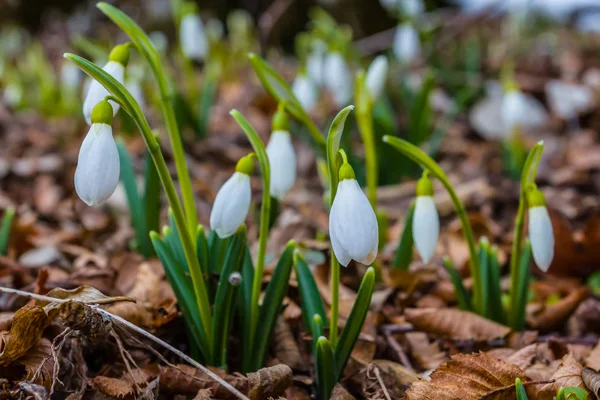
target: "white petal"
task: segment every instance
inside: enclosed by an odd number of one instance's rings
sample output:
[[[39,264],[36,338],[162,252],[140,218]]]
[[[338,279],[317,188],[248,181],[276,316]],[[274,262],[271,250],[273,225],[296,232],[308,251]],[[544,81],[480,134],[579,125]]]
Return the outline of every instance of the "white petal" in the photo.
[[[554,238],[551,220],[546,207],[542,206],[538,206],[529,208],[529,238],[531,242],[533,257],[538,267],[545,272],[549,268],[554,256]]]
[[[251,195],[250,176],[236,171],[225,183],[218,192],[214,203],[210,218],[211,229],[215,230],[220,238],[225,238],[234,234],[240,226],[244,223],[250,206]]]
[[[372,99],[375,100],[379,98],[384,89],[387,77],[388,69],[388,61],[385,55],[380,55],[374,59],[369,68],[367,72],[366,79],[366,85],[368,89]]]
[[[414,243],[421,257],[425,263],[429,262],[433,256],[436,246],[439,234],[439,216],[432,196],[418,196],[416,200],[412,227]]]
[[[325,79],[325,61],[326,51],[327,45],[323,42],[319,40],[315,40],[313,43],[313,49],[309,55],[307,61],[307,65],[306,65],[308,76],[314,84],[315,86],[319,87],[323,86]]]
[[[536,99],[517,90],[518,91],[511,91],[505,94],[502,101],[502,116],[504,129],[508,135],[518,126],[524,129],[532,129],[539,128],[547,122],[548,116],[541,103]]]
[[[91,125],[91,114],[94,107],[107,96],[109,96],[109,92],[97,81],[93,80],[89,85],[89,87],[83,106],[83,113],[87,123]],[[102,68],[119,82],[123,84],[124,76],[124,68],[122,64],[114,61],[110,61]],[[116,103],[112,101],[109,101],[113,109],[113,117],[118,111],[120,106]]]
[[[75,188],[80,198],[90,206],[99,204],[109,198],[114,192],[119,181],[120,168],[118,151],[112,133],[112,126],[105,124],[93,124],[83,142],[79,154],[77,167],[75,173]]]
[[[549,104],[553,111],[561,117],[565,119],[574,117],[578,114],[587,110],[592,107],[594,102],[592,90],[588,87],[583,85],[567,83],[557,80],[552,80],[547,83],[545,89]]]
[[[304,75],[298,75],[294,81],[292,85],[292,90],[294,94],[298,99],[304,109],[309,111],[314,109],[318,99],[318,94],[317,89],[314,83],[310,80],[308,76]]]
[[[471,124],[481,136],[489,140],[502,139],[506,137],[506,131],[503,124],[501,112],[502,108],[502,97],[492,96],[494,97],[486,97],[475,105],[469,114],[469,120]]]
[[[393,43],[393,53],[400,62],[410,63],[419,57],[421,51],[420,46],[420,41],[418,33],[410,23],[406,22],[406,23],[399,24],[396,30]]]
[[[330,233],[335,254],[342,265],[346,265],[350,258],[367,265],[373,262],[377,254],[378,246],[378,225],[376,216],[367,198],[359,186],[356,180],[344,179],[338,185],[338,190],[335,197],[330,214]]]
[[[294,185],[296,178],[296,157],[289,132],[283,131],[273,131],[266,149],[269,160],[271,174],[270,191],[271,196],[280,200],[283,199],[288,192]]]
[[[353,92],[353,85],[351,73],[345,60],[339,52],[332,52],[327,55],[325,63],[325,81],[324,83],[331,94],[337,107],[341,107],[347,105],[352,98]]]
[[[180,26],[180,42],[182,51],[187,58],[198,61],[204,60],[208,51],[208,43],[204,31],[204,27],[201,19],[198,15],[192,14],[188,14],[183,17]]]

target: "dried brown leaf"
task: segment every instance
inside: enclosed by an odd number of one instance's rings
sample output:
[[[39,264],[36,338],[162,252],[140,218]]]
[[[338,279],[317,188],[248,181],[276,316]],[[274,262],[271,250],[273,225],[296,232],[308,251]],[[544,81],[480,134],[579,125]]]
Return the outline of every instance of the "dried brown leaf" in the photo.
[[[134,388],[132,384],[119,379],[103,376],[97,376],[92,379],[92,384],[96,390],[102,393],[107,395],[119,399],[132,398],[135,392]]]
[[[580,303],[587,297],[588,293],[587,289],[585,287],[581,287],[555,303],[547,306],[540,312],[536,314],[528,316],[527,321],[533,328],[544,331],[552,329],[561,325],[575,310]]]
[[[430,382],[421,381],[415,382],[407,392],[408,400],[429,400],[434,399],[457,400],[497,400],[514,398],[515,394],[514,382],[517,377],[526,381],[525,373],[519,368],[513,364],[493,358],[484,353],[453,356],[451,361],[444,364],[432,373]]]
[[[584,364],[585,366],[595,370],[600,370],[600,341],[599,341],[591,352],[587,357],[585,360]]]
[[[539,399],[552,399],[557,392],[562,387],[578,387],[587,390],[582,378],[582,374],[583,368],[579,362],[574,358],[572,352],[563,357],[560,365],[550,379],[554,381],[553,383],[549,383],[539,388]]]
[[[292,385],[293,374],[291,368],[286,365],[280,364],[274,366],[261,369],[255,373],[248,373],[248,380],[249,387],[248,392],[248,397],[252,400],[259,400],[266,399],[270,397],[277,397],[284,394],[286,389]]]
[[[582,378],[585,385],[591,392],[593,392],[596,398],[600,398],[600,374],[595,370],[590,368],[584,367],[582,373]]]
[[[439,341],[434,341],[430,342],[429,338],[424,332],[411,332],[404,335],[410,347],[412,356],[423,369],[430,370],[437,368],[449,359],[447,354],[440,350]]]
[[[416,330],[423,331],[438,336],[448,338],[455,340],[465,340],[486,341],[507,336],[511,332],[510,328],[494,322],[470,312],[463,311],[456,309],[406,309],[405,314],[406,320],[414,326]]]
[[[294,337],[290,327],[286,320],[281,315],[277,320],[277,321],[273,331],[273,343],[275,355],[279,361],[293,369],[302,371],[306,371],[307,367],[298,347],[298,344]]]
[[[355,397],[350,394],[343,386],[338,383],[334,388],[334,389],[331,395],[330,400],[355,400]]]
[[[121,296],[117,297],[110,297],[103,294],[102,292],[95,288],[90,286],[81,286],[74,289],[68,290],[60,288],[56,288],[47,293],[46,296],[64,300],[70,300],[86,304],[109,304],[122,301],[134,301],[133,299]],[[36,305],[41,306],[45,306],[49,304],[48,302],[40,300],[36,300]]]
[[[212,393],[210,389],[200,389],[196,395],[193,400],[211,400],[212,398]]]
[[[54,361],[52,357],[52,344],[48,339],[42,338],[37,345],[32,348],[25,356],[19,359],[18,363],[24,366],[27,374],[25,379],[42,385],[49,389],[52,382],[53,374]]]
[[[366,371],[366,375],[363,379],[364,384],[363,387],[372,387],[377,389],[377,391],[381,391],[383,385],[392,398],[400,398],[405,396],[405,391],[410,385],[418,380],[418,375],[413,371],[397,363],[387,360],[374,360],[368,367]]]
[[[0,334],[0,366],[7,366],[23,356],[38,343],[44,330],[50,324],[51,319],[43,308],[38,306],[24,306],[15,313],[10,330]]]

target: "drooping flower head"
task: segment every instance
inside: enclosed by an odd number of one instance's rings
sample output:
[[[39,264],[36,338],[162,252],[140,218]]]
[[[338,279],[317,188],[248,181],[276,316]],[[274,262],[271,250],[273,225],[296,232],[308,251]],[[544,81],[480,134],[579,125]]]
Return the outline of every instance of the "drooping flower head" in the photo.
[[[522,129],[526,130],[538,128],[546,124],[548,117],[547,113],[541,103],[533,97],[522,92],[514,81],[505,82],[504,94],[502,99],[501,114],[504,132],[506,138],[516,134]]]
[[[272,126],[272,133],[268,144],[266,150],[269,160],[271,176],[270,183],[270,195],[281,201],[293,186],[296,179],[296,155],[291,141],[289,121],[282,106],[273,117]]]
[[[300,71],[296,77],[292,85],[292,91],[302,106],[307,112],[313,110],[317,103],[318,99],[318,89],[316,85],[310,78],[308,74],[304,71]]]
[[[334,102],[337,107],[341,107],[347,105],[352,98],[353,92],[353,83],[351,74],[347,63],[342,54],[338,50],[333,50],[326,56],[325,63],[325,69],[324,73],[325,79],[324,84],[329,91],[333,98]]]
[[[129,61],[130,54],[128,42],[127,44],[118,45],[114,47],[109,56],[109,61],[104,65],[103,70],[109,74],[120,83],[123,83],[124,79],[125,69]],[[105,99],[110,93],[98,82],[94,80],[89,84],[89,88],[83,105],[83,114],[88,124],[92,124],[91,117],[92,111],[97,104]],[[120,107],[117,103],[110,101],[109,102],[113,110],[113,118],[118,111]]]
[[[418,252],[425,263],[429,262],[433,256],[439,235],[439,216],[433,198],[433,184],[425,172],[418,182],[416,192],[417,196],[415,206],[412,227],[413,239]]]
[[[250,177],[254,168],[254,153],[240,159],[237,164],[235,173],[225,182],[218,192],[214,202],[210,218],[210,228],[215,231],[220,238],[226,238],[232,236],[244,222],[249,209],[251,197],[251,188]]]
[[[376,101],[380,97],[383,92],[385,85],[387,77],[388,69],[388,61],[386,55],[380,55],[375,58],[369,67],[367,71],[366,78],[366,85],[370,94],[372,101]]]
[[[185,57],[188,59],[200,62],[204,60],[208,54],[209,46],[206,36],[202,20],[198,14],[195,3],[191,2],[187,2],[184,6],[183,15],[180,24],[180,29],[179,36],[181,49]]]
[[[113,109],[107,100],[102,100],[93,109],[91,115],[92,125],[81,146],[74,178],[75,189],[79,197],[90,206],[97,205],[108,199],[114,192],[119,181],[120,167],[118,151],[112,132]]]
[[[536,188],[532,188],[528,193],[527,198],[529,222],[529,237],[532,249],[533,257],[536,264],[542,271],[546,272],[549,268],[552,262],[554,254],[554,235],[551,220],[546,205],[544,195]]]
[[[393,42],[392,49],[395,56],[399,62],[408,64],[416,60],[421,55],[421,47],[419,34],[413,25],[409,22],[403,22],[397,26]]]
[[[352,259],[366,265],[371,265],[377,256],[378,246],[378,223],[374,210],[356,180],[352,167],[345,160],[339,171],[339,182],[336,194],[331,208],[329,220],[330,230],[330,237],[334,253],[341,265],[347,266]]]

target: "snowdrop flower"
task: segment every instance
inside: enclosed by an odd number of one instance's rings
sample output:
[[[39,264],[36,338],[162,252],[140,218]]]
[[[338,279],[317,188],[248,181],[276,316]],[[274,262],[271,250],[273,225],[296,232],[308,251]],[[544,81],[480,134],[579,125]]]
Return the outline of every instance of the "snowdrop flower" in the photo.
[[[313,49],[309,55],[307,61],[307,72],[309,77],[312,81],[316,87],[320,87],[324,85],[325,79],[325,62],[327,45],[320,40],[315,40],[313,43]]]
[[[185,57],[191,60],[198,61],[203,61],[208,53],[209,45],[204,30],[204,26],[200,16],[197,14],[194,3],[188,3],[188,8],[181,19],[179,37],[182,51]]]
[[[546,85],[545,89],[549,104],[553,111],[559,116],[564,119],[571,119],[577,117],[578,114],[587,111],[592,107],[594,102],[593,93],[591,89],[584,85],[563,82],[559,80],[551,80]]]
[[[394,54],[398,61],[405,63],[410,63],[417,59],[420,55],[421,49],[419,35],[413,25],[409,22],[406,22],[399,24],[395,32],[392,48]]]
[[[317,88],[315,84],[309,77],[306,73],[300,72],[296,77],[292,85],[292,90],[294,94],[297,98],[304,109],[308,111],[313,110],[318,100],[318,95]]]
[[[513,85],[505,93],[502,100],[501,114],[505,135],[509,136],[517,129],[534,129],[542,126],[548,122],[548,115],[542,104],[533,97],[522,93],[518,88]]]
[[[423,13],[424,9],[424,5],[422,0],[380,0],[381,5],[389,12],[396,12],[401,11],[405,15],[410,17],[414,17],[419,15]]]
[[[81,146],[74,178],[75,189],[79,197],[89,206],[97,205],[108,199],[114,192],[119,181],[120,167],[118,151],[112,133],[113,107],[105,100],[101,100],[93,109],[91,115],[91,127]]]
[[[345,160],[339,171],[339,182],[336,194],[331,208],[329,220],[331,241],[334,253],[341,265],[347,266],[352,259],[366,265],[371,265],[377,256],[378,246],[378,224],[374,210],[356,180],[352,167]]]
[[[114,47],[109,56],[109,60],[102,69],[122,84],[124,80],[125,68],[128,63],[130,54],[129,49],[129,44],[123,44]],[[98,82],[94,80],[89,85],[83,107],[83,113],[87,123],[91,124],[91,118],[92,112],[96,105],[110,95],[108,91]],[[116,102],[110,101],[113,111],[113,118],[118,111],[120,107]]]
[[[529,210],[528,209],[529,223],[529,237],[531,244],[533,256],[536,264],[542,271],[546,272],[549,268],[554,256],[554,238],[551,220],[547,210],[544,195],[536,187],[528,193],[527,199]]]
[[[236,171],[225,183],[220,189],[215,199],[210,217],[210,228],[215,231],[220,238],[226,238],[232,236],[245,221],[250,206],[251,192],[250,176],[253,171],[253,161],[254,153],[240,159],[237,164]]]
[[[366,85],[373,101],[375,101],[379,98],[383,91],[385,86],[388,70],[388,61],[385,55],[380,55],[375,58],[369,67],[366,76]]]
[[[327,56],[325,60],[325,80],[324,84],[333,96],[334,102],[337,107],[341,107],[347,104],[352,99],[353,93],[353,85],[351,73],[347,64],[340,52],[336,51],[332,51]]]
[[[60,81],[63,87],[64,88],[69,91],[75,91],[78,87],[82,79],[81,71],[72,61],[65,60],[62,65],[60,71]]]
[[[433,256],[439,235],[439,216],[433,198],[433,186],[431,181],[425,173],[419,181],[417,185],[417,195],[413,219],[412,228],[413,239],[416,247],[423,261],[427,264]]]
[[[273,119],[272,132],[269,142],[266,148],[270,166],[271,177],[270,184],[270,195],[281,201],[293,186],[296,179],[296,157],[289,131],[289,122],[284,110],[278,110]]]

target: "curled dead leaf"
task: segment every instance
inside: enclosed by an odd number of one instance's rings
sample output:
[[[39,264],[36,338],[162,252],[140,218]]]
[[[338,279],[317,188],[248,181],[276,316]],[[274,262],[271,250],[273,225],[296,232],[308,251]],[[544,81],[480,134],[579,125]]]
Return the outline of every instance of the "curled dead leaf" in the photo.
[[[586,367],[588,367],[597,371],[600,370],[600,340],[586,358],[584,363]]]
[[[276,398],[279,396],[284,394],[286,389],[292,385],[293,374],[291,368],[286,365],[281,364],[271,367],[263,368],[255,373],[248,373],[248,397],[252,400],[259,400],[266,399],[271,397]]]
[[[110,297],[103,294],[102,292],[95,288],[90,286],[81,286],[77,288],[69,290],[60,288],[56,288],[47,293],[46,296],[64,300],[69,300],[86,304],[99,304],[104,305],[122,301],[126,301],[130,302],[135,301],[131,298],[122,296],[114,297]],[[36,305],[41,306],[48,306],[49,302],[40,300],[36,300]]]
[[[410,347],[411,353],[412,356],[423,369],[428,370],[432,370],[438,367],[449,359],[447,354],[440,350],[439,341],[430,341],[428,336],[422,332],[411,332],[404,335]]]
[[[126,399],[133,398],[135,391],[133,385],[120,379],[103,376],[96,376],[91,381],[94,388],[100,392],[111,397],[119,399]]]
[[[551,377],[552,383],[549,383],[539,388],[539,392],[538,397],[540,400],[553,399],[556,394],[561,387],[578,387],[587,390],[582,378],[582,374],[583,368],[579,362],[574,358],[572,352],[564,356],[558,368]]]
[[[413,371],[397,363],[387,360],[375,360],[366,367],[366,376],[363,376],[363,393],[369,394],[368,398],[378,398],[375,393],[380,393],[385,390],[393,398],[401,398],[405,396],[405,391],[410,385],[418,380],[418,375]]]
[[[0,334],[0,366],[7,366],[23,356],[38,343],[45,329],[50,324],[51,319],[43,308],[38,306],[24,306],[15,313],[10,330]]]
[[[290,327],[286,320],[281,315],[277,320],[277,321],[273,331],[273,339],[274,353],[278,360],[296,370],[306,371],[307,367],[298,347],[298,344],[294,337]]]
[[[463,311],[456,309],[429,309],[406,309],[405,314],[406,320],[414,326],[416,330],[455,340],[464,340],[487,341],[494,339],[506,337],[511,331],[511,329],[470,312]]]
[[[597,371],[590,368],[585,367],[582,371],[582,379],[586,387],[592,392],[593,392],[596,398],[600,398],[600,375]]]
[[[334,388],[334,389],[331,395],[330,400],[355,400],[355,397],[350,394],[343,386],[338,383]]]
[[[527,321],[530,326],[539,330],[545,331],[550,330],[559,326],[571,315],[582,301],[588,296],[588,292],[585,287],[581,287],[572,292],[562,299],[555,303],[544,307],[540,312],[528,316]]]

